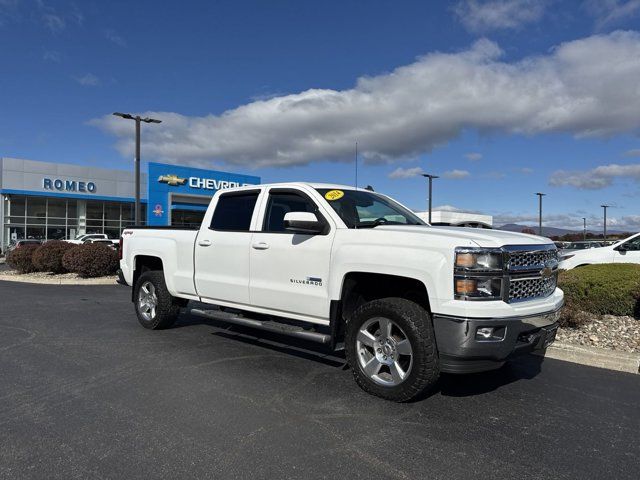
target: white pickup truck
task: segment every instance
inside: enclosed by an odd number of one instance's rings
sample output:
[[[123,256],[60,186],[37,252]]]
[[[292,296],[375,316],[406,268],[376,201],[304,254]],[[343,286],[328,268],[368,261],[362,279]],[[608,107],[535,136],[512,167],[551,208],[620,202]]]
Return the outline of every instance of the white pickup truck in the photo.
[[[212,306],[191,308],[193,314],[326,344],[333,349],[344,349],[357,383],[367,392],[395,401],[408,401],[431,388],[442,372],[465,373],[496,369],[515,354],[545,349],[555,338],[559,310],[563,304],[563,292],[557,288],[557,249],[548,238],[500,231],[453,227],[432,227],[391,198],[367,190],[324,184],[289,183],[240,187],[216,192],[199,229],[159,228],[126,228],[121,239],[121,277],[133,289],[132,298],[140,324],[149,329],[168,328],[191,299]]]

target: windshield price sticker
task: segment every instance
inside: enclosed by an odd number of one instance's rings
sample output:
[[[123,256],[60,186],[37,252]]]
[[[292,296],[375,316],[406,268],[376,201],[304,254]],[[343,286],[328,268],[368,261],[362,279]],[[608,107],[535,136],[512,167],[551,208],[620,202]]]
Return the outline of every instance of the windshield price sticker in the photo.
[[[332,201],[338,200],[344,196],[344,192],[340,190],[332,190],[325,193],[325,199]]]

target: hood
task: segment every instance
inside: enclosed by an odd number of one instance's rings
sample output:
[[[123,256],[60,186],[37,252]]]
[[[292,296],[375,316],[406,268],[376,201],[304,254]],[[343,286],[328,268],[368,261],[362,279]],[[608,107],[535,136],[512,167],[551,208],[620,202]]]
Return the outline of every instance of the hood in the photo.
[[[436,236],[449,238],[453,240],[464,241],[464,240],[471,241],[482,247],[499,247],[507,245],[540,245],[554,243],[548,238],[527,234],[498,230],[473,228],[467,227],[425,226],[381,225],[375,228],[376,230],[395,231],[411,234],[419,234],[429,236]]]

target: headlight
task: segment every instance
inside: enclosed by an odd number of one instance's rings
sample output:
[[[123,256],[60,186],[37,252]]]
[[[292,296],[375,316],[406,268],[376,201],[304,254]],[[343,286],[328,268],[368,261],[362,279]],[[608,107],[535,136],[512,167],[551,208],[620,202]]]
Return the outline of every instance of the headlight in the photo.
[[[469,271],[480,272],[502,271],[503,267],[503,254],[501,249],[466,248],[457,247],[455,265],[456,271]]]
[[[456,299],[467,300],[502,300],[503,273],[503,253],[501,249],[472,248],[458,247],[455,253],[454,280],[454,294]]]

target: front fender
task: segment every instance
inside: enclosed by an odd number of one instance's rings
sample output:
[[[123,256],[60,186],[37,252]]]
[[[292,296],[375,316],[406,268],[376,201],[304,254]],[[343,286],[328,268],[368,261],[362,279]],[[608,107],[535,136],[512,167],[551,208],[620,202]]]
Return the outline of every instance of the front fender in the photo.
[[[332,263],[334,267],[332,271],[329,291],[330,299],[340,300],[344,280],[347,274],[355,272],[363,273],[384,274],[413,279],[422,283],[426,288],[432,310],[438,311],[441,302],[451,299],[453,294],[453,273],[449,271],[452,260],[448,258],[446,252],[434,250],[428,252],[407,247],[398,246],[391,248],[387,245],[367,245],[365,250],[362,245],[342,245],[334,252]]]

